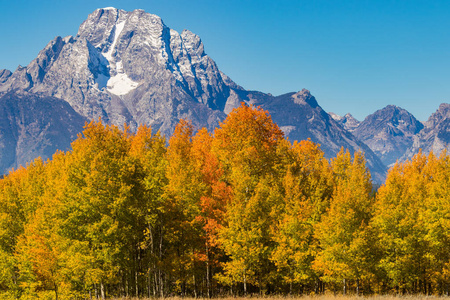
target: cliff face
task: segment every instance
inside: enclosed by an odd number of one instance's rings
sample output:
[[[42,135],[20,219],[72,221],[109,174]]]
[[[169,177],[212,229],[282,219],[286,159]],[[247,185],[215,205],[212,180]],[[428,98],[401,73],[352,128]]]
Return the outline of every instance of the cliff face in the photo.
[[[421,149],[425,153],[433,152],[434,154],[439,155],[444,150],[450,150],[450,104],[443,103],[439,107],[437,111],[430,116],[428,120],[424,123],[424,127],[418,134],[414,136],[412,145],[405,153],[401,159],[404,160],[412,158]]]
[[[13,168],[17,168],[21,165],[25,166],[27,162],[31,161],[38,157],[45,159],[50,158],[58,149],[63,150],[68,149],[72,140],[76,138],[77,134],[82,131],[86,119],[74,111],[67,102],[59,99],[45,96],[42,97],[35,94],[21,93],[23,94],[9,93],[0,97],[0,170],[2,174]]]
[[[205,52],[203,43],[198,36],[187,30],[179,33],[166,26],[160,17],[138,10],[129,12],[112,8],[96,9],[81,25],[76,36],[57,37],[48,44],[28,66],[19,68],[13,73],[6,70],[0,70],[0,96],[20,99],[19,103],[30,101],[37,106],[51,103],[42,119],[56,128],[58,113],[83,121],[62,125],[53,142],[50,135],[44,134],[45,128],[39,125],[36,130],[48,137],[46,142],[24,135],[20,139],[30,140],[29,144],[16,145],[18,138],[13,139],[13,135],[5,133],[3,143],[17,147],[4,147],[4,153],[0,160],[4,170],[39,155],[48,157],[50,150],[41,145],[34,150],[29,150],[30,144],[37,143],[51,144],[65,150],[76,135],[68,132],[79,131],[84,121],[101,117],[104,122],[122,127],[125,122],[133,129],[142,123],[152,126],[153,130],[160,130],[162,134],[170,135],[181,118],[190,120],[196,128],[206,127],[212,132],[232,109],[239,106],[241,102],[258,105],[269,111],[290,140],[310,139],[320,144],[327,157],[332,157],[343,147],[352,151],[363,150],[377,181],[382,181],[385,170],[384,166],[368,147],[359,141],[326,113],[307,90],[275,97],[269,94],[245,90],[220,71],[215,63]],[[13,120],[11,109],[3,107],[6,120]],[[14,121],[5,121],[6,126],[16,126]],[[28,114],[24,108],[18,108],[19,114]],[[30,120],[42,120],[30,113]],[[52,109],[60,98],[60,107]],[[23,150],[30,155],[18,154]],[[62,136],[68,137],[63,143]]]
[[[403,109],[393,105],[390,105],[366,117],[352,133],[360,140],[369,146],[372,150],[381,160],[387,166],[394,164],[399,159],[412,147],[414,136],[420,132],[423,128],[423,124],[416,119],[412,114]]]
[[[308,90],[304,89],[296,93],[290,93],[276,97],[258,92],[240,91],[236,91],[237,97],[245,102],[259,106],[266,110],[271,114],[272,118],[280,127],[291,141],[309,139],[321,145],[321,149],[325,152],[325,156],[329,158],[334,157],[342,148],[347,149],[352,153],[356,151],[363,151],[368,162],[368,166],[372,173],[373,181],[380,182],[384,181],[386,168],[380,160],[372,151],[369,147],[360,141],[350,132],[344,128],[326,112],[322,109],[313,95]]]
[[[330,111],[330,116],[338,123],[342,125],[347,131],[354,132],[361,122],[359,121],[355,118],[349,113],[343,116],[340,116],[331,112]]]
[[[125,121],[134,128],[140,123],[146,123],[165,134],[170,134],[180,118],[190,119],[198,127],[206,127],[212,130],[225,116],[223,110],[231,90],[224,82],[220,72],[213,60],[205,54],[203,44],[198,36],[186,30],[180,34],[166,26],[159,17],[140,10],[129,12],[111,8],[95,10],[81,25],[76,37],[57,37],[51,41],[27,67],[20,67],[11,75],[0,73],[0,92],[20,90],[64,99],[80,114],[92,120],[100,117],[107,122],[122,125]]]

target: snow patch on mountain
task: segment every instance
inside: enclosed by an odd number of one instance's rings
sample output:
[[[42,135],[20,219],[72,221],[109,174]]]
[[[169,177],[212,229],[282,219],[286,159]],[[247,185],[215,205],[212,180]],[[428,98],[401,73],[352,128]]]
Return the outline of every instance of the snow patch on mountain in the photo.
[[[107,60],[109,64],[110,74],[112,73],[116,75],[109,77],[102,74],[99,74],[95,81],[99,89],[106,87],[107,91],[113,94],[121,96],[127,94],[138,87],[139,83],[135,82],[128,77],[124,70],[122,61],[116,61],[116,58],[121,59],[114,53],[119,37],[123,30],[125,25],[125,20],[116,24],[114,28],[114,38],[112,43],[109,49],[106,53],[102,53],[103,57]]]
[[[117,24],[116,23],[114,30],[114,38],[109,50],[105,53],[103,53],[103,56],[111,63],[113,60],[112,55],[116,45],[119,37],[124,28],[125,22],[121,22]]]
[[[138,83],[133,81],[124,73],[123,70],[116,75],[110,78],[107,83],[107,90],[111,93],[117,95],[123,95],[127,94],[138,87]],[[122,65],[120,61],[117,65]],[[117,70],[120,70],[118,66]]]

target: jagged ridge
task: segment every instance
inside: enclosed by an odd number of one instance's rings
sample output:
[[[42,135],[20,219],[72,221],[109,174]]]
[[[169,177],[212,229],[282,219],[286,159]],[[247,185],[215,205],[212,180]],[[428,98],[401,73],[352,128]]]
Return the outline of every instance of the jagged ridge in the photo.
[[[377,180],[381,182],[385,170],[382,164],[369,148],[340,126],[322,110],[313,96],[306,90],[275,97],[269,94],[245,90],[220,71],[214,61],[205,53],[203,43],[198,36],[187,30],[179,33],[167,27],[159,17],[140,10],[129,12],[113,8],[96,9],[81,25],[76,36],[58,37],[51,41],[27,67],[20,67],[13,73],[6,71],[0,72],[0,93],[24,92],[63,99],[81,116],[87,119],[96,119],[100,117],[106,122],[121,126],[126,122],[134,129],[142,122],[167,135],[171,134],[180,118],[190,119],[196,128],[205,127],[212,131],[226,115],[242,101],[261,106],[269,111],[291,140],[309,138],[321,144],[328,158],[334,156],[341,147],[347,148],[352,152],[360,149],[364,151]]]
[[[412,146],[414,136],[423,129],[423,124],[417,120],[414,116],[402,108],[393,105],[389,105],[384,108],[379,110],[365,118],[365,119],[353,132],[356,137],[369,146],[382,161],[386,165],[392,165]]]

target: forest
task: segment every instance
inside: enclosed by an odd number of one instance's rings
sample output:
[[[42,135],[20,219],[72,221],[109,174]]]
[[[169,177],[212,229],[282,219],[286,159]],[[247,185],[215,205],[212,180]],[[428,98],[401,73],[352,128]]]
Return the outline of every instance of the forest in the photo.
[[[181,120],[169,140],[145,125],[134,132],[125,125],[123,130],[100,121],[88,123],[68,151],[55,153],[47,162],[38,159],[6,175],[0,181],[0,299],[84,299],[120,297],[165,297],[169,296],[214,297],[229,295],[314,295],[328,293],[364,295],[377,294],[406,294],[449,295],[450,276],[450,158],[445,152],[438,156],[418,153],[412,160],[397,164],[389,170],[385,183],[375,190],[362,152],[350,153],[343,148],[333,159],[326,159],[319,146],[309,140],[289,142],[267,112],[257,107],[242,105],[230,113],[213,133],[203,129],[195,131],[189,122]]]

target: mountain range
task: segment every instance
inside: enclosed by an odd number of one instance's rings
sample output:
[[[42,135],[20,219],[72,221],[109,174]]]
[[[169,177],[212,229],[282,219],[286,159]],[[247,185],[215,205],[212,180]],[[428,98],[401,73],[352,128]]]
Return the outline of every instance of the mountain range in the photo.
[[[278,96],[244,89],[221,71],[212,58],[207,55],[200,37],[186,29],[180,33],[167,27],[160,17],[141,10],[129,12],[113,8],[95,9],[80,26],[76,36],[56,37],[25,67],[20,66],[13,72],[0,69],[0,174],[40,156],[45,159],[51,156],[57,149],[66,150],[88,120],[101,118],[104,122],[122,127],[125,122],[134,130],[139,124],[145,123],[169,137],[180,118],[189,119],[196,128],[206,127],[211,132],[235,108],[243,102],[249,105],[260,106],[268,112],[290,140],[310,139],[319,144],[327,157],[333,157],[343,147],[352,152],[359,150],[364,152],[374,181],[383,182],[387,167],[398,161],[410,158],[420,150],[439,152],[446,147],[450,137],[448,133],[449,104],[442,104],[426,123],[422,124],[406,111],[392,105],[376,112],[360,122],[348,114],[343,117],[325,112],[311,93],[306,89]]]

